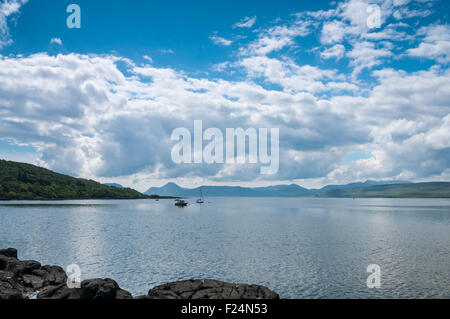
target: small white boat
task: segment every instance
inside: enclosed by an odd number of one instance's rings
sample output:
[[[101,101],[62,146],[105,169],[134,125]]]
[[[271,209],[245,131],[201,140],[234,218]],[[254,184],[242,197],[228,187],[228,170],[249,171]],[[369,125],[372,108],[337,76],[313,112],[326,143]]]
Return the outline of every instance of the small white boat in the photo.
[[[200,198],[195,202],[198,204],[202,204],[204,203],[202,190],[200,187]]]

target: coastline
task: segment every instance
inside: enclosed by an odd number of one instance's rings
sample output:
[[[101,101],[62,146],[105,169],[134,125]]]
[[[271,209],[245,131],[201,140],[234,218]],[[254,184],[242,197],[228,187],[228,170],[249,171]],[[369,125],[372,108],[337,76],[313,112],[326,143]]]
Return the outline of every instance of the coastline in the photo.
[[[117,282],[110,278],[102,279],[98,278],[85,280],[73,286],[65,271],[60,266],[42,266],[39,262],[31,260],[19,260],[17,248],[0,249],[0,299],[16,300],[31,299],[69,299],[88,299],[92,300],[119,299],[137,299],[160,300],[170,299],[174,300],[229,299],[260,300],[279,299],[279,295],[266,287],[257,285],[239,284],[228,283],[210,279],[200,280],[186,280],[164,284],[150,289],[147,295],[135,296],[120,287]]]

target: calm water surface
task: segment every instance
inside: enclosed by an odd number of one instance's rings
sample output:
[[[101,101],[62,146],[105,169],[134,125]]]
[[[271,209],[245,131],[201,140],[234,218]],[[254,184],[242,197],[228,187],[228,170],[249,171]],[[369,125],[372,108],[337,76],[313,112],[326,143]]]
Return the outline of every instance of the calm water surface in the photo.
[[[82,278],[107,277],[115,279],[121,287],[130,291],[135,295],[146,294],[149,288],[167,282],[196,278],[210,278],[227,281],[265,285],[279,293],[282,298],[450,298],[450,200],[396,199],[289,199],[211,198],[203,205],[194,204],[182,209],[175,207],[172,201],[77,201],[55,202],[0,202],[0,247],[18,247],[21,259],[34,259],[46,264],[65,266],[78,263],[82,270]],[[367,276],[366,269],[369,264],[378,264],[382,270],[382,288],[377,290],[369,290],[366,285]]]

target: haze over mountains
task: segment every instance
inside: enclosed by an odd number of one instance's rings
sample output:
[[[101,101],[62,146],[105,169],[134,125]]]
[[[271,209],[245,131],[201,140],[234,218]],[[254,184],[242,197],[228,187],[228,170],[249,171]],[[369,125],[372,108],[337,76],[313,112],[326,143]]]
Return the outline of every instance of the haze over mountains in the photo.
[[[169,183],[162,187],[153,187],[146,191],[145,194],[152,195],[167,196],[190,197],[199,197],[202,192],[204,197],[291,197],[306,196],[324,193],[328,191],[370,187],[380,185],[393,185],[412,184],[407,181],[385,181],[381,182],[369,180],[363,183],[354,183],[343,185],[329,185],[319,189],[306,189],[296,184],[251,188],[228,186],[204,186],[192,189],[181,187],[174,183]]]

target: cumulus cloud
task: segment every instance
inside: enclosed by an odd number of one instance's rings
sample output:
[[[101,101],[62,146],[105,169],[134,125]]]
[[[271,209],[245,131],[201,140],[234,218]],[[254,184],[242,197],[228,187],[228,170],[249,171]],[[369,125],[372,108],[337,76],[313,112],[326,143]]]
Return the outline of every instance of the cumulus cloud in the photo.
[[[426,58],[431,59],[435,59],[442,63],[446,63],[450,62],[450,25],[434,25],[432,26],[422,27],[417,34],[425,36],[423,40],[418,47],[409,49],[407,52],[410,56]]]
[[[386,43],[382,43],[381,46],[376,47],[378,46],[374,43],[365,41],[363,42],[358,42],[354,44],[353,49],[346,55],[352,59],[350,63],[354,68],[353,74],[358,75],[362,70],[366,69],[370,69],[377,65],[382,64],[384,58],[390,57],[393,55],[389,48],[386,48]]]
[[[271,58],[264,56],[257,56],[243,59],[240,64],[246,71],[251,78],[258,77],[262,77],[267,82],[278,84],[283,88],[298,92],[302,91],[315,93],[326,90],[325,80],[329,79],[338,80],[339,78],[335,70],[323,70],[314,66],[306,65],[300,66],[290,60],[281,61],[277,59]]]
[[[267,58],[251,61],[253,72],[265,72],[265,68],[274,68],[274,73],[266,75],[271,78],[278,72],[283,72],[278,83],[289,90],[282,91],[266,89],[250,81],[237,82],[190,77],[171,69],[156,68],[149,65],[137,65],[132,61],[115,56],[67,55],[49,56],[44,53],[25,57],[3,57],[0,61],[0,81],[6,84],[0,88],[0,138],[16,140],[33,146],[40,151],[42,164],[60,171],[82,176],[105,177],[133,176],[167,179],[184,176],[203,177],[213,181],[260,180],[259,168],[251,165],[175,165],[170,159],[171,133],[177,127],[192,128],[194,119],[202,119],[205,127],[217,127],[224,130],[228,127],[279,127],[281,136],[280,165],[279,174],[268,178],[283,180],[306,178],[339,178],[346,173],[346,178],[371,177],[383,178],[410,175],[417,178],[444,172],[448,165],[450,110],[449,97],[450,74],[432,70],[409,75],[391,70],[380,71],[376,74],[380,82],[368,96],[334,95],[329,98],[321,98],[297,88],[296,83],[309,75],[314,80],[330,77],[335,73],[311,67],[295,67],[289,64],[281,65]],[[370,149],[373,156],[348,167],[342,164],[348,154],[356,149]],[[126,75],[119,70],[118,63],[125,63],[130,74]]]
[[[321,57],[325,59],[328,59],[335,58],[336,60],[340,60],[345,54],[345,50],[346,51],[344,46],[340,44],[337,44],[332,47],[328,48],[321,52]]]
[[[448,58],[443,42],[449,41],[447,26],[435,25],[422,28],[407,40],[421,39],[416,47],[406,49],[398,42],[404,23],[387,24],[388,15],[414,3],[407,0],[378,1],[379,5],[386,10],[380,30],[367,30],[361,17],[351,15],[362,11],[364,1],[351,0],[337,3],[336,8],[328,11],[310,12],[293,16],[289,20],[257,30],[255,39],[241,45],[234,59],[214,65],[217,71],[237,72],[239,76],[232,79],[191,76],[169,67],[155,67],[147,55],[143,64],[116,55],[62,54],[55,56],[43,53],[26,56],[0,56],[0,138],[35,147],[40,156],[40,164],[59,171],[85,177],[143,181],[185,178],[196,180],[219,182],[276,180],[280,181],[314,179],[335,183],[367,179],[405,179],[418,180],[450,177],[450,91],[450,73],[444,64]],[[259,165],[175,165],[171,159],[171,133],[177,127],[192,129],[194,120],[203,120],[204,128],[280,128],[280,170],[276,176],[260,176]],[[307,52],[301,39],[314,34],[323,45],[311,53],[320,55],[319,62],[330,59],[340,60],[335,66],[307,63],[288,53],[293,48]],[[400,71],[388,67],[396,51],[414,56],[434,59],[434,65],[421,70]],[[219,45],[231,45],[232,41],[215,35],[210,39]],[[357,152],[369,154],[363,158],[348,162],[348,156]],[[364,69],[370,79],[358,78]],[[338,64],[348,64],[349,69],[341,68]],[[420,48],[426,44],[434,48]]]
[[[334,20],[336,21],[327,22],[323,25],[321,37],[321,42],[324,44],[332,44],[336,43],[341,42],[348,31],[346,30],[346,26],[343,22]]]

